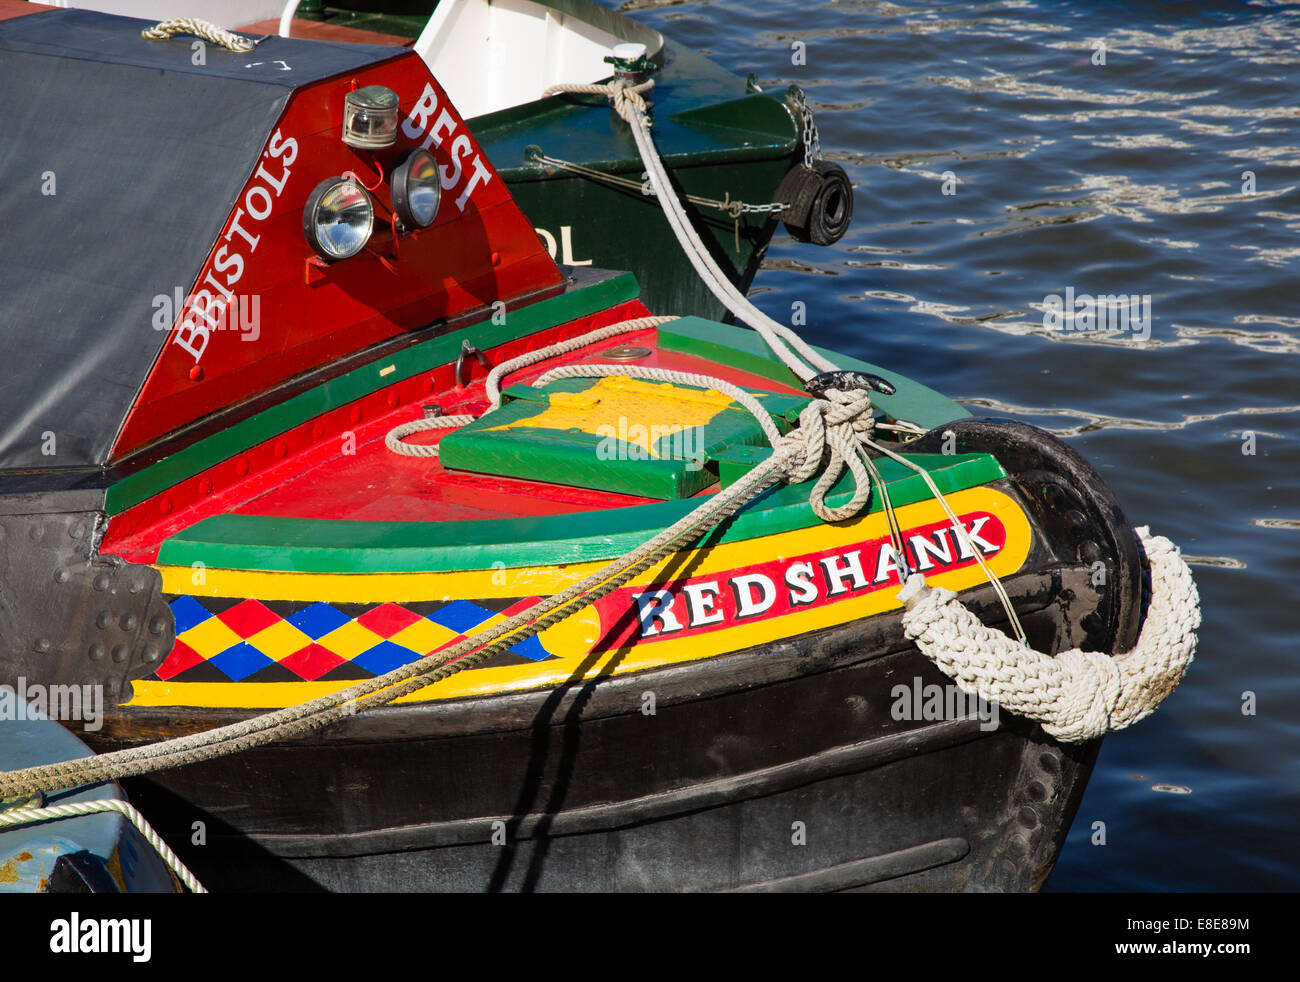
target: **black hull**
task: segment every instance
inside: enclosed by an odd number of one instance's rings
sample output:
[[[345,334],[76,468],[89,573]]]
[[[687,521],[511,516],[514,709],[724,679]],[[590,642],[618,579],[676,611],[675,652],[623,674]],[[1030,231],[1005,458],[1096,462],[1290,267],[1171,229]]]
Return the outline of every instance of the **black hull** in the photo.
[[[895,688],[957,690],[903,635],[897,612],[736,654],[632,675],[608,676],[555,689],[380,709],[307,737],[127,782],[132,798],[202,880],[214,890],[581,891],[856,890],[1028,891],[1039,888],[1051,872],[1101,744],[1060,745],[1031,723],[964,703],[931,714],[917,704],[898,713]],[[993,485],[1019,498],[1036,532],[1026,571],[1004,580],[1032,644],[1040,650],[1130,648],[1140,622],[1141,560],[1133,533],[1099,476],[1068,447],[1029,427],[970,420],[952,424],[960,446],[996,446],[1012,477]],[[108,747],[232,722],[250,712],[124,709],[99,734]],[[962,595],[977,616],[998,626],[1005,615],[988,587]],[[203,822],[204,844],[194,845],[196,822]],[[1107,572],[1098,584],[1096,554]]]
[[[891,719],[892,686],[948,682],[915,648],[870,654],[881,636],[901,637],[896,616],[721,660],[715,666],[670,669],[558,691],[429,709],[390,709],[353,720],[329,733],[127,783],[131,795],[207,886],[213,890],[686,891],[713,890],[1034,890],[1047,878],[1076,809],[1100,742],[1068,748],[1046,738],[1039,728],[1003,715],[993,729],[974,716],[930,722],[901,722]],[[1036,635],[1056,628],[1052,606],[1025,618]],[[190,846],[194,821],[206,822],[207,845]],[[655,716],[641,712],[646,691],[655,692]],[[1050,578],[1031,577],[1044,596],[1055,593]]]

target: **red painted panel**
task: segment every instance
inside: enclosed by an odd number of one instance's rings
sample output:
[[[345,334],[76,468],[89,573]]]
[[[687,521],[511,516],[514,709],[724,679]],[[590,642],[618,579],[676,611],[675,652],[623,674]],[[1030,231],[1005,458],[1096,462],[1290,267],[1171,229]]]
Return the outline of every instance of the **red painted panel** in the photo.
[[[416,38],[382,33],[326,22],[302,19],[293,19],[289,32],[293,38],[325,41],[384,45],[409,46]],[[277,35],[279,31],[279,18],[260,21],[235,28],[239,33],[254,35]]]
[[[383,438],[391,428],[414,417],[412,406],[437,401],[447,413],[482,412],[487,406],[483,385],[486,371],[474,361],[469,386],[457,387],[452,364],[441,365],[308,421],[233,458],[224,461],[111,518],[101,551],[124,556],[134,562],[152,562],[163,539],[209,516],[234,512],[295,515],[318,509],[326,496],[335,504],[327,517],[357,518],[370,500],[378,497],[374,475],[383,472],[385,491],[406,481],[428,489],[425,479],[431,460],[395,456],[384,447]],[[510,493],[499,496],[494,503],[500,510],[493,516],[546,514],[640,503],[645,500],[553,485],[514,482]],[[486,351],[493,364],[621,320],[647,316],[646,308],[636,299]],[[367,459],[370,470],[361,472],[359,488],[336,484],[335,468],[358,458]],[[443,520],[453,517],[435,498],[436,492],[424,498],[423,520]],[[290,496],[278,492],[297,478],[310,473],[310,494],[304,495],[300,484]],[[541,372],[546,366],[534,366],[510,378],[520,382]],[[342,453],[348,433],[355,439],[356,456]],[[631,336],[644,345],[653,342],[653,331]],[[483,507],[487,499],[480,494],[477,499]]]
[[[58,8],[52,6],[26,0],[0,0],[0,20],[6,20]]]
[[[154,562],[162,541],[208,516],[232,513],[326,519],[390,521],[451,521],[568,513],[630,506],[657,500],[580,488],[444,470],[435,458],[400,457],[389,452],[382,441],[391,428],[418,416],[417,406],[435,401],[448,414],[481,414],[488,406],[483,384],[487,372],[474,361],[469,385],[458,387],[451,364],[441,365],[301,424],[233,458],[222,462],[110,519],[102,550],[138,562]],[[651,353],[636,364],[717,375],[739,386],[777,391],[796,391],[754,375],[686,354],[658,350],[654,328],[594,345],[589,349],[528,367],[508,377],[506,385],[530,382],[558,363],[602,362],[601,352],[619,343],[651,348]],[[622,320],[648,315],[639,299],[487,350],[492,365]],[[412,439],[436,443],[442,432]]]
[[[350,75],[297,89],[266,140],[260,165],[250,177],[194,283],[114,447],[114,460],[192,421],[256,395],[292,377],[389,338],[462,313],[561,284],[562,275],[471,134],[419,57],[411,52]],[[365,252],[336,264],[315,264],[301,227],[305,199],[321,180],[351,171],[372,189],[377,228]],[[444,170],[443,204],[433,226],[393,241],[388,174],[409,148],[427,144]],[[343,99],[355,85],[384,84],[399,94],[401,120],[396,147],[372,153],[349,147],[340,140]]]

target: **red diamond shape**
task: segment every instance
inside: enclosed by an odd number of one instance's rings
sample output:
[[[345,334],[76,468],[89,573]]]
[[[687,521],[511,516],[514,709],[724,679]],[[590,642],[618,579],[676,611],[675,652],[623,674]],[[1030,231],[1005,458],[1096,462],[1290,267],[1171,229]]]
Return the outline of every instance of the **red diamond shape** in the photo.
[[[242,638],[246,639],[278,622],[281,618],[256,599],[248,599],[217,615],[218,619]]]
[[[281,660],[279,663],[306,681],[313,681],[344,662],[343,658],[323,646],[313,643]]]
[[[178,640],[169,655],[159,667],[155,673],[158,678],[165,681],[204,661],[200,654],[183,642]]]
[[[384,603],[355,618],[358,624],[374,632],[384,638],[388,638],[420,620],[421,616],[395,603]]]

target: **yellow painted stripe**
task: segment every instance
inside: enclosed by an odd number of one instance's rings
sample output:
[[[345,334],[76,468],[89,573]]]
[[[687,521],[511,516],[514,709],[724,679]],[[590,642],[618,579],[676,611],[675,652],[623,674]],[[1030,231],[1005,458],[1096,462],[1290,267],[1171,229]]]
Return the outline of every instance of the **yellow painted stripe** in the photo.
[[[577,564],[446,572],[365,574],[322,574],[160,566],[164,593],[202,597],[229,597],[345,603],[415,602],[548,596],[562,590],[604,566],[604,561]],[[824,524],[763,537],[720,544],[694,553],[690,568],[693,576],[724,572],[752,564],[860,543],[889,533],[883,512],[832,525]],[[1019,512],[1012,499],[992,488],[977,487],[946,496],[957,514],[984,509],[1003,516],[1006,511]],[[945,517],[938,503],[926,500],[896,510],[901,524],[906,528],[942,521]],[[668,557],[630,582],[635,585],[655,582],[667,568],[682,569],[682,553]]]
[[[464,671],[398,701],[419,702],[542,688],[610,675],[619,675],[708,658],[839,625],[899,608],[896,587],[887,588],[715,631],[642,642],[619,652],[608,652],[582,666],[601,631],[598,614],[590,607],[541,633],[539,640],[557,659],[539,663]],[[135,682],[131,705],[272,708],[292,705],[347,688],[352,682],[231,683],[182,683],[151,680]],[[882,537],[888,532],[882,514],[866,520],[772,536],[708,550],[692,576],[738,571],[748,565]],[[948,497],[957,514],[983,510],[997,515],[1007,531],[1006,545],[987,562],[999,577],[1017,573],[1028,556],[1032,534],[1026,518],[1011,498],[991,488],[976,488]],[[329,590],[341,589],[342,582],[435,580],[479,584],[482,576],[498,576],[506,570],[466,573],[336,576],[256,573],[244,575],[259,578],[284,576],[315,585],[309,596],[271,597],[264,592],[252,594],[261,599],[322,599],[349,602],[400,600],[392,595],[321,593],[319,580],[331,581]],[[939,504],[930,501],[899,508],[899,518],[905,529],[945,520]],[[958,591],[983,584],[985,575],[974,565],[931,577],[931,584]],[[551,568],[562,586],[585,574],[566,568]],[[485,596],[471,588],[440,594],[448,600]],[[547,594],[561,587],[539,585],[504,595]],[[237,571],[208,570],[209,578],[221,572],[221,583],[240,582]],[[652,582],[652,572],[634,582]],[[600,564],[584,564],[580,570],[595,569]]]

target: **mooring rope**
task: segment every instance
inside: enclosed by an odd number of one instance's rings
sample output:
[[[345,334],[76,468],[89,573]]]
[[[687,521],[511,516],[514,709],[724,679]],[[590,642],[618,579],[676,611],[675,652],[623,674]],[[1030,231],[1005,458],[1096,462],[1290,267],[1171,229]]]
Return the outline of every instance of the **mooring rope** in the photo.
[[[189,34],[215,44],[235,53],[246,53],[254,50],[257,42],[222,28],[208,21],[197,18],[172,18],[160,22],[154,26],[141,31],[141,37],[148,40],[166,40],[177,34]]]
[[[774,320],[756,307],[735,287],[717,265],[682,208],[649,133],[651,127],[643,94],[653,88],[653,79],[633,86],[624,79],[617,79],[610,83],[598,85],[559,85],[548,88],[543,96],[566,93],[603,95],[610,99],[614,109],[629,125],[650,181],[671,227],[696,271],[706,285],[733,315],[756,330],[781,361],[804,383],[821,372],[836,370],[835,364],[818,353],[790,328]]]
[[[208,892],[134,806],[121,799],[102,799],[88,802],[77,802],[39,807],[16,807],[0,811],[0,828],[106,812],[117,812],[130,821],[148,843],[188,889],[195,894]]]
[[[481,632],[436,653],[374,678],[311,701],[196,734],[94,756],[0,773],[0,796],[10,797],[128,777],[202,761],[302,735],[347,716],[380,706],[484,661],[493,654],[508,649],[610,593],[666,557],[692,543],[781,479],[802,484],[821,468],[827,445],[851,448],[857,438],[854,425],[859,414],[871,412],[869,398],[840,403],[820,399],[810,402],[801,412],[799,426],[777,440],[772,455],[651,539],[562,591]],[[860,487],[855,499],[867,500]]]

